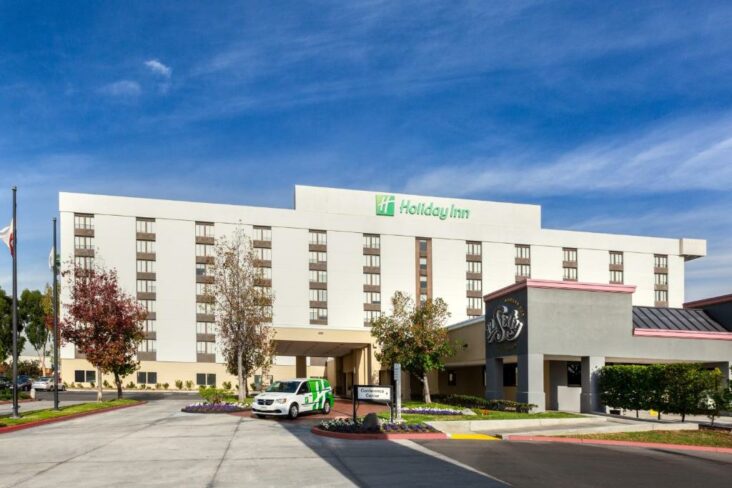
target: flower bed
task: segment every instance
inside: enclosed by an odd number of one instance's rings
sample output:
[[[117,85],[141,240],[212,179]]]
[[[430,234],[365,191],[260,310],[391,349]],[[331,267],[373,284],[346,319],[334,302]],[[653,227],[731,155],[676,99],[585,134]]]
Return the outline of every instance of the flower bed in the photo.
[[[201,402],[188,405],[181,409],[182,412],[189,413],[210,413],[214,414],[221,413],[232,413],[241,412],[249,409],[249,405],[238,403],[215,403]]]
[[[318,425],[318,429],[330,432],[334,432],[358,434],[375,433],[434,433],[439,431],[426,424],[413,424],[409,425],[402,423],[381,422],[377,427],[366,427],[360,418],[355,421],[351,419],[336,419],[332,420],[323,421]]]
[[[422,408],[417,407],[415,408],[402,408],[400,413],[407,414],[436,415],[464,415],[463,410],[452,409],[446,408],[430,408],[426,407]]]

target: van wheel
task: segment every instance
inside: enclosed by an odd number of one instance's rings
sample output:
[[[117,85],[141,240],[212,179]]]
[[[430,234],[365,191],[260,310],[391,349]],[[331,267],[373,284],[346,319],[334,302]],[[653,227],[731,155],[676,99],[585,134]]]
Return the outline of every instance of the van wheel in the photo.
[[[331,405],[329,400],[327,398],[322,409],[322,413],[326,415],[327,415],[330,413],[331,409]]]
[[[290,407],[288,413],[288,417],[291,419],[296,419],[298,415],[299,411],[297,403],[293,403]]]

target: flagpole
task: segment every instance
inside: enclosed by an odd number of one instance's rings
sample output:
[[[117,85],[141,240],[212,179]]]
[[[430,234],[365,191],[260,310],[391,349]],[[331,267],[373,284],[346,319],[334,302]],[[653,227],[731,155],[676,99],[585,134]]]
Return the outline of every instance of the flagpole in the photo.
[[[59,330],[58,310],[59,306],[58,301],[58,288],[57,277],[58,273],[57,252],[57,227],[56,223],[57,219],[53,217],[53,263],[52,267],[53,273],[53,296],[52,300],[53,314],[53,331],[54,337],[53,341],[54,353],[54,363],[53,367],[54,371],[54,410],[59,410],[59,396],[58,385],[59,379]]]
[[[17,368],[18,358],[17,342],[18,342],[17,334],[18,330],[17,297],[17,258],[18,250],[16,203],[17,186],[12,187],[13,206],[12,235],[12,315],[12,343],[13,365],[12,369],[13,381],[13,402],[11,418],[19,418],[18,393],[18,372]]]

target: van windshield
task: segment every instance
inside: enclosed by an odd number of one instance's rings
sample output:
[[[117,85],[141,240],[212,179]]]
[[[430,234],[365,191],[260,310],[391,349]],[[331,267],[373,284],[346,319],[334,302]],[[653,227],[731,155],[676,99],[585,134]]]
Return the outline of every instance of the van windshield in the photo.
[[[276,381],[265,391],[270,392],[293,393],[296,392],[299,385],[300,385],[300,381]]]

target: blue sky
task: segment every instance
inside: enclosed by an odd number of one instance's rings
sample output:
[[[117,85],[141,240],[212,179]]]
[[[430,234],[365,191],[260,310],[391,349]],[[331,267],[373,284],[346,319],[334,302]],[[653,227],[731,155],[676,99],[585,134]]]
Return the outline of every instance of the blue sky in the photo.
[[[542,204],[544,227],[709,239],[709,257],[687,264],[687,299],[732,292],[732,83],[732,5],[727,2],[396,2],[392,1],[306,2],[16,2],[0,0],[0,210],[0,222],[10,219],[10,185],[19,185],[21,287],[40,287],[50,278],[46,268],[50,237],[50,220],[57,210],[58,190],[289,207],[296,183]],[[0,257],[0,287],[10,288],[10,259]]]

